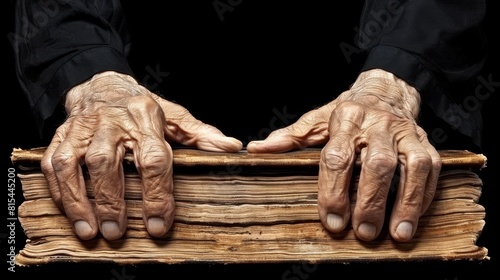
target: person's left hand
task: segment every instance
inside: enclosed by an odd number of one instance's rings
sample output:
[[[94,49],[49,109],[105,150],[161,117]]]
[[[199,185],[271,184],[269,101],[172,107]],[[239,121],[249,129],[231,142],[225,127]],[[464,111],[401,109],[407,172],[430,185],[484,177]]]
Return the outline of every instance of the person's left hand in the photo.
[[[426,133],[416,122],[420,107],[420,96],[418,91],[390,73],[376,69],[361,73],[351,88],[326,105],[306,113],[296,122],[284,128],[273,131],[265,140],[249,142],[246,149],[250,153],[279,153],[324,144],[320,157],[318,183],[318,201],[319,217],[323,225],[331,232],[338,233],[345,229],[350,220],[356,237],[366,241],[373,240],[380,234],[384,223],[387,201],[392,179],[399,164],[400,177],[397,195],[390,219],[389,230],[392,238],[398,241],[407,241],[414,237],[420,216],[426,211],[433,199],[441,167],[441,160],[438,153],[428,140]],[[354,164],[357,157],[361,158],[361,168],[356,202],[352,215],[349,191]]]

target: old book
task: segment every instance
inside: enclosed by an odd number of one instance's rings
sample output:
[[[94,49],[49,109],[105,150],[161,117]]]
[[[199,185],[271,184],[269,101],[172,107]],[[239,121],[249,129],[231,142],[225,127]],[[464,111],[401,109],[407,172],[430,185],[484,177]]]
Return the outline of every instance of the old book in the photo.
[[[123,238],[109,242],[100,236],[86,242],[76,237],[65,217],[51,200],[45,180],[38,166],[45,148],[27,150],[13,149],[11,160],[17,167],[25,199],[18,209],[19,220],[28,240],[16,256],[17,264],[26,266],[58,262],[112,262],[120,264],[163,263],[266,263],[295,261],[302,262],[359,262],[446,260],[489,260],[487,248],[478,246],[476,242],[485,224],[485,208],[478,203],[483,186],[479,171],[486,166],[486,156],[462,150],[440,151],[443,162],[437,193],[430,207],[420,220],[417,233],[412,241],[403,244],[393,241],[385,229],[376,241],[364,242],[356,239],[351,228],[340,234],[329,234],[320,223],[317,211],[317,177],[320,149],[307,149],[280,154],[216,153],[187,149],[174,149],[174,174],[176,207],[176,219],[167,239],[153,239],[146,233],[141,216],[141,184],[129,154],[125,158],[128,228]],[[354,205],[360,164],[358,160],[351,189],[352,201]],[[92,198],[92,187],[87,177],[88,196]]]

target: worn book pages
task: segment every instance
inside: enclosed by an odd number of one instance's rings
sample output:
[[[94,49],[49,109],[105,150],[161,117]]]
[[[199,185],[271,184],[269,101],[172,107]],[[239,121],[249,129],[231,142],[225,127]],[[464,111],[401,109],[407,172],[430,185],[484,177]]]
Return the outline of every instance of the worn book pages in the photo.
[[[19,220],[28,239],[26,245],[15,257],[18,265],[38,265],[54,262],[112,262],[122,264],[161,263],[222,263],[325,262],[359,262],[442,260],[489,260],[487,248],[477,246],[476,242],[484,226],[485,208],[478,203],[483,186],[479,170],[486,166],[486,156],[465,151],[440,151],[443,166],[436,195],[430,207],[420,220],[417,233],[412,241],[403,244],[393,241],[385,229],[376,241],[364,242],[357,239],[350,228],[339,234],[331,234],[324,229],[319,220],[317,210],[317,175],[320,149],[307,149],[280,154],[214,153],[188,149],[174,149],[174,173],[176,208],[176,219],[167,239],[155,239],[146,234],[141,215],[141,181],[133,166],[131,155],[125,158],[128,228],[123,238],[109,242],[98,235],[94,240],[83,241],[76,237],[65,217],[53,202],[39,165],[44,148],[29,150],[14,149],[11,159],[17,167],[25,201],[18,208]],[[352,180],[351,197],[354,206],[358,172]],[[89,197],[93,197],[92,187],[87,177],[87,189]]]

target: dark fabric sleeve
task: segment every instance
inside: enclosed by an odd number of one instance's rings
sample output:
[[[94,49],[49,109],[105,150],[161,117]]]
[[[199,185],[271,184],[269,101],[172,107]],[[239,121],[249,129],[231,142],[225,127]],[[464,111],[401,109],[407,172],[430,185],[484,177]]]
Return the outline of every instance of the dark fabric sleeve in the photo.
[[[461,0],[457,1],[445,0],[425,1],[381,0],[373,1],[365,1],[361,17],[358,40],[358,45],[368,53],[367,58],[362,70],[378,68],[391,72],[419,90],[422,97],[422,104],[453,129],[471,138],[474,143],[480,146],[482,124],[480,111],[477,107],[467,109],[463,102],[475,92],[469,86],[474,83],[484,64],[487,52],[487,43],[481,26],[485,15],[485,2],[480,0]]]
[[[74,86],[88,79],[98,72],[112,70],[123,73],[133,75],[126,58],[129,47],[129,41],[123,12],[119,1],[111,0],[102,1],[92,0],[84,1],[54,0],[52,1],[15,1],[15,30],[11,37],[14,50],[17,77],[22,89],[28,97],[29,104],[41,134],[45,122],[51,117],[60,104],[65,92]]]

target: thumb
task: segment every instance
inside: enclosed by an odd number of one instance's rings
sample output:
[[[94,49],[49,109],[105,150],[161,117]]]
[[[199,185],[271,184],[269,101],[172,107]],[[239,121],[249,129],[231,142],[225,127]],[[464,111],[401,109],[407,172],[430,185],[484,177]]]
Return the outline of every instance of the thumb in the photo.
[[[218,129],[210,125],[206,124],[202,124],[201,127],[196,130],[196,135],[194,135],[194,144],[198,149],[207,151],[220,152],[237,152],[241,150],[243,145],[241,141],[235,138],[226,136]]]
[[[335,107],[336,102],[335,100],[318,108],[312,110],[304,114],[294,123],[286,127],[273,131],[265,140],[251,141],[247,146],[247,151],[251,153],[278,153],[290,151],[296,149],[302,149],[308,147],[325,144],[329,138],[329,134],[328,129],[330,116],[332,111]]]
[[[323,107],[308,112],[302,116],[294,123],[286,127],[274,131],[264,140],[251,141],[247,146],[247,151],[251,153],[279,153],[323,144],[327,142],[329,135],[328,131],[329,115]]]
[[[320,107],[307,112],[300,117],[296,122],[286,127],[274,131],[264,140],[250,142],[247,146],[247,151],[251,153],[278,153],[290,151],[296,149],[302,149],[308,147],[325,144],[329,138],[329,134],[328,129],[331,112],[335,107],[336,101],[334,100]]]
[[[217,152],[236,152],[241,150],[243,145],[241,141],[235,138],[224,135],[220,130],[213,126],[204,123],[198,120],[191,119],[190,121],[185,121],[179,122],[167,120],[167,124],[165,127],[165,134],[168,141],[173,141],[186,146],[195,147],[201,150]]]
[[[289,132],[286,128],[283,128],[272,132],[266,139],[262,140],[255,140],[248,143],[246,149],[250,153],[278,153],[285,152],[296,149],[300,148],[301,146],[299,139],[295,138],[293,134]]]
[[[187,109],[180,105],[156,96],[156,101],[160,104],[165,115],[165,122],[164,131],[167,141],[172,141],[184,145],[207,151],[222,152],[236,152],[241,150],[243,145],[241,141],[235,138],[226,136],[217,128],[211,125],[204,123],[193,116]]]

